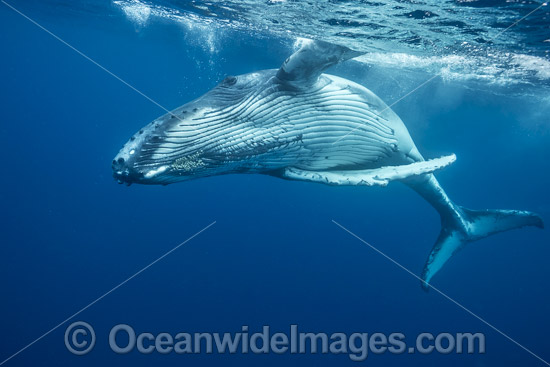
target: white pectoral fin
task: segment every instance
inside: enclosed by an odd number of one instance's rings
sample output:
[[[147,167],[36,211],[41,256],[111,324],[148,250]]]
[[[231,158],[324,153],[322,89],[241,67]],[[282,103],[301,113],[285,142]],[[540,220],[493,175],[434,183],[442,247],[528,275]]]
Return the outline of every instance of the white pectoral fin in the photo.
[[[283,64],[277,73],[277,78],[283,83],[297,89],[308,88],[312,86],[318,79],[321,74],[328,68],[339,63],[364,54],[365,53],[352,50],[344,46],[337,45],[322,41],[316,40],[309,40],[302,44],[301,48],[291,55]]]
[[[412,176],[430,173],[449,165],[456,160],[456,155],[451,155],[429,160],[417,162],[405,165],[381,167],[376,169],[360,170],[338,171],[308,171],[290,167],[286,169],[283,176],[289,179],[310,181],[332,185],[361,185],[372,186],[376,185],[385,186],[392,180],[401,180]]]

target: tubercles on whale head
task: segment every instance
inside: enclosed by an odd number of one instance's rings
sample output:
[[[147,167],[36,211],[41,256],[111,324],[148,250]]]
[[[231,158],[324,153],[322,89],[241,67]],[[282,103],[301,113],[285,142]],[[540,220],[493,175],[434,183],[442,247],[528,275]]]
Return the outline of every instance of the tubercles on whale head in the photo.
[[[196,134],[197,130],[192,119],[203,116],[211,108],[193,105],[195,106],[184,106],[155,120],[132,136],[115,157],[112,162],[113,176],[120,183],[159,184],[163,185],[201,176],[207,176],[209,173],[204,173],[218,164],[199,147],[207,141],[208,137],[197,138]]]
[[[120,182],[126,183],[131,182],[143,184],[168,184],[195,178],[241,171],[248,167],[250,157],[271,144],[239,138],[235,139],[224,131],[228,129],[239,129],[247,123],[245,119],[234,118],[239,101],[244,101],[261,80],[257,72],[242,76],[228,76],[216,87],[194,101],[188,103],[158,118],[134,134],[123,147],[113,161],[113,176]]]

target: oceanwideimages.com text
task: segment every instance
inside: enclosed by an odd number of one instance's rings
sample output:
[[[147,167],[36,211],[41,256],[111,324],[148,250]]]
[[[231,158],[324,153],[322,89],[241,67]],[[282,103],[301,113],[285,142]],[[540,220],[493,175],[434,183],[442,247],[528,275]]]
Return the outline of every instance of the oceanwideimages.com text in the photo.
[[[420,333],[410,340],[404,333],[396,332],[387,334],[378,332],[373,333],[359,332],[350,333],[336,332],[331,333],[300,330],[298,325],[290,325],[287,330],[274,330],[268,325],[254,331],[246,325],[236,332],[176,332],[178,333],[138,331],[128,324],[118,324],[111,328],[107,337],[110,349],[117,354],[126,354],[134,351],[144,354],[158,353],[163,354],[236,354],[265,354],[269,353],[280,354],[345,354],[353,361],[365,361],[370,354],[391,354],[416,353],[425,354],[438,353],[442,354],[485,353],[485,337],[483,333],[443,333],[433,334],[428,332]],[[75,322],[68,327],[65,334],[65,342],[68,349],[75,354],[86,354],[92,350],[96,340],[96,335],[91,325],[83,322]]]

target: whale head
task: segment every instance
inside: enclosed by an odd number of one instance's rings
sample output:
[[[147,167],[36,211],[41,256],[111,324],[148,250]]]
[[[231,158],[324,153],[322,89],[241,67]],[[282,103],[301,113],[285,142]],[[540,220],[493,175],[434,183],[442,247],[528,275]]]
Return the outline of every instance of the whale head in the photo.
[[[242,171],[243,159],[254,153],[249,146],[246,152],[238,152],[241,147],[238,140],[232,138],[231,134],[227,134],[228,126],[237,135],[240,130],[246,128],[241,122],[233,118],[231,112],[237,103],[254,89],[258,82],[257,73],[238,77],[228,77],[217,86],[198,99],[188,103],[156,119],[133,135],[122,148],[112,161],[113,176],[120,183],[159,184],[164,185],[195,178]]]
[[[205,152],[200,137],[193,133],[194,129],[192,122],[194,118],[203,114],[205,109],[184,105],[178,109],[155,120],[134,134],[126,143],[112,161],[113,176],[118,182],[129,185],[133,183],[146,184],[168,184],[202,176],[215,174],[216,167],[221,166],[212,155]]]

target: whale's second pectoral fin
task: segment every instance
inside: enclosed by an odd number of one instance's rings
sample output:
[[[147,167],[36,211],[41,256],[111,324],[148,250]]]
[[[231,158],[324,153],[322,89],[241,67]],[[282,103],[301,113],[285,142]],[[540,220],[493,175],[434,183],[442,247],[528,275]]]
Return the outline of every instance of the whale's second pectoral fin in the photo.
[[[456,155],[451,155],[429,160],[417,162],[405,165],[395,166],[390,166],[373,169],[361,170],[335,171],[308,171],[290,167],[285,169],[283,177],[290,179],[310,181],[332,185],[361,185],[372,186],[376,185],[385,186],[392,180],[400,180],[408,178],[412,176],[430,173],[449,165],[456,160]]]
[[[362,55],[362,52],[354,51],[346,47],[337,45],[322,41],[310,40],[306,40],[300,49],[287,58],[277,73],[277,78],[285,84],[297,89],[308,88],[316,82],[321,73],[329,67],[349,59]]]

